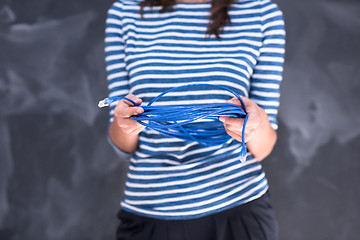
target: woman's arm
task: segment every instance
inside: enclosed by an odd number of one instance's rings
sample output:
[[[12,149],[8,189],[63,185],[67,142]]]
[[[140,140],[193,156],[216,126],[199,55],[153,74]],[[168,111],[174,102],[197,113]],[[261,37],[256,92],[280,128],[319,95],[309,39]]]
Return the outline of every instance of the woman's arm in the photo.
[[[134,107],[131,103],[124,100],[120,100],[114,110],[114,119],[109,128],[109,136],[113,143],[121,150],[127,153],[134,153],[138,146],[138,142],[139,134],[145,127],[129,117],[143,113],[143,108],[139,107]],[[140,105],[143,101],[131,94],[125,96]]]
[[[285,32],[282,12],[277,5],[269,0],[262,0],[261,4],[263,14],[261,19],[262,23],[263,41],[263,45],[260,50],[260,54],[258,58],[252,75],[250,78],[249,98],[243,98],[249,118],[246,126],[245,133],[246,145],[249,150],[258,160],[262,160],[270,154],[274,146],[277,139],[276,128],[277,130],[277,116],[279,104],[280,92],[280,85],[282,78],[285,48]],[[240,141],[243,122],[243,119],[220,118],[224,121],[224,125],[229,135]],[[239,99],[232,99],[236,105],[240,105]]]
[[[105,46],[107,78],[108,82],[109,96],[125,96],[133,100],[140,105],[142,100],[137,98],[134,95],[128,94],[130,90],[129,85],[129,77],[124,59],[125,59],[125,47],[123,37],[122,11],[123,6],[121,2],[115,1],[109,10],[107,14],[105,36]],[[138,134],[144,127],[134,120],[129,117],[135,115],[143,111],[142,107],[133,107],[131,103],[122,100],[117,103],[111,104],[110,109],[109,127],[108,131],[110,143],[114,148],[116,152],[124,156],[123,153],[133,153],[136,149],[138,145]]]
[[[267,157],[272,151],[275,144],[277,140],[277,135],[276,131],[272,128],[268,119],[268,115],[266,114],[264,110],[254,103],[252,103],[256,105],[257,110],[261,116],[260,118],[263,119],[259,124],[257,128],[254,128],[253,133],[251,136],[249,136],[246,142],[246,145],[249,150],[255,157],[258,161],[260,161]]]
[[[243,100],[249,117],[246,125],[245,134],[245,139],[246,145],[248,149],[254,156],[258,161],[260,161],[267,157],[271,152],[275,144],[277,139],[277,135],[275,130],[271,126],[267,115],[264,110],[255,103],[249,99],[243,96]],[[240,142],[242,139],[242,126],[244,122],[244,119],[227,117],[220,117],[219,120],[223,122],[226,130],[228,134]],[[235,104],[241,106],[240,102],[236,97],[227,102]]]

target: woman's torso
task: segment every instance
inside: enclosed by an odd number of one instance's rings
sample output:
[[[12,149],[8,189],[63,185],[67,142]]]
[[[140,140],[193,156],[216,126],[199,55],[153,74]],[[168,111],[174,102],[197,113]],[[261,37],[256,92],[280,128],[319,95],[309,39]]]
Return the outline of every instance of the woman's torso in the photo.
[[[225,86],[243,96],[249,96],[251,76],[263,43],[261,16],[261,7],[257,1],[238,1],[228,9],[232,25],[226,24],[221,42],[212,35],[208,40],[204,38],[207,27],[211,3],[177,3],[172,11],[158,13],[159,7],[145,7],[144,12],[145,20],[140,18],[138,0],[122,0],[112,6],[113,14],[121,16],[126,69],[128,73],[128,83],[129,91],[143,100],[143,105],[162,92],[176,86],[197,83],[205,83]],[[145,129],[140,135],[138,149],[131,159],[124,198],[121,205],[127,211],[146,216],[164,219],[183,219],[194,218],[224,210],[260,197],[269,188],[262,167],[250,153],[246,163],[240,163],[239,156],[241,144],[235,140],[231,140],[224,144],[206,147],[199,144],[165,136],[155,131]],[[157,101],[156,105],[191,105],[224,102],[234,96],[227,91],[205,87],[196,87],[169,93]]]

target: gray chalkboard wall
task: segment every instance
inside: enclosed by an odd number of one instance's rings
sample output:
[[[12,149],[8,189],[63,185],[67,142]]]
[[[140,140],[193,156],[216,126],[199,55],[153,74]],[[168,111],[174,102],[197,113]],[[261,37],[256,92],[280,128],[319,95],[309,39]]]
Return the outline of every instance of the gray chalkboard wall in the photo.
[[[77,0],[0,0],[0,240],[7,240],[94,240],[114,239],[114,233],[117,225],[116,214],[122,194],[128,162],[116,156],[106,141],[107,110],[97,109],[97,102],[107,94],[103,46],[103,36],[106,11],[113,1]],[[271,156],[263,162],[271,187],[271,195],[280,225],[281,240],[358,240],[360,233],[360,20],[360,0],[335,1],[331,0],[276,0],[285,15],[287,34],[287,51],[279,119],[278,142]]]

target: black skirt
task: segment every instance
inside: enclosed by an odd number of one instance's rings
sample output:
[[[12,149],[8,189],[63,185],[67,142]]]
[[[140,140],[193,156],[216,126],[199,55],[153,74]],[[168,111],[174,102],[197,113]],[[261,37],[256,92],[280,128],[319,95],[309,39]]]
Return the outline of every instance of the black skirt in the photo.
[[[162,220],[138,216],[120,209],[117,215],[121,222],[116,233],[117,240],[274,240],[278,239],[278,228],[273,209],[270,203],[269,193],[267,192],[260,198],[228,210],[200,218],[187,220]]]

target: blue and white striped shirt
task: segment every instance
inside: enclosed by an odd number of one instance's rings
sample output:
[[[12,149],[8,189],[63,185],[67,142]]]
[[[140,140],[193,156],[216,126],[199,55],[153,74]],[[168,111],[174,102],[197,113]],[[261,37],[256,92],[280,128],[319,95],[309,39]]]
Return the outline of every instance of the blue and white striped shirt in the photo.
[[[154,97],[166,90],[177,86],[195,83],[206,83],[224,86],[235,91],[240,95],[248,97],[264,109],[268,115],[272,128],[277,129],[276,119],[279,103],[279,88],[282,77],[284,54],[285,34],[282,13],[277,6],[269,0],[238,0],[228,9],[232,24],[226,24],[220,42],[213,34],[209,39],[205,39],[211,2],[199,3],[176,3],[173,9],[159,14],[160,6],[144,8],[144,19],[140,17],[139,8],[140,0],[119,0],[112,5],[108,12],[105,45],[109,92],[109,96],[124,96],[131,93],[142,99],[144,106]],[[155,131],[146,129],[140,133],[138,149],[131,157],[124,198],[121,203],[122,209],[139,215],[162,219],[191,219],[225,210],[260,197],[269,187],[261,166],[250,153],[245,163],[240,163],[239,156],[241,144],[233,138],[224,144],[207,147],[191,142],[165,136]],[[158,100],[156,105],[189,105],[224,102],[233,97],[231,93],[222,90],[199,87],[169,93]],[[110,124],[113,120],[113,113],[116,103],[110,105]]]

